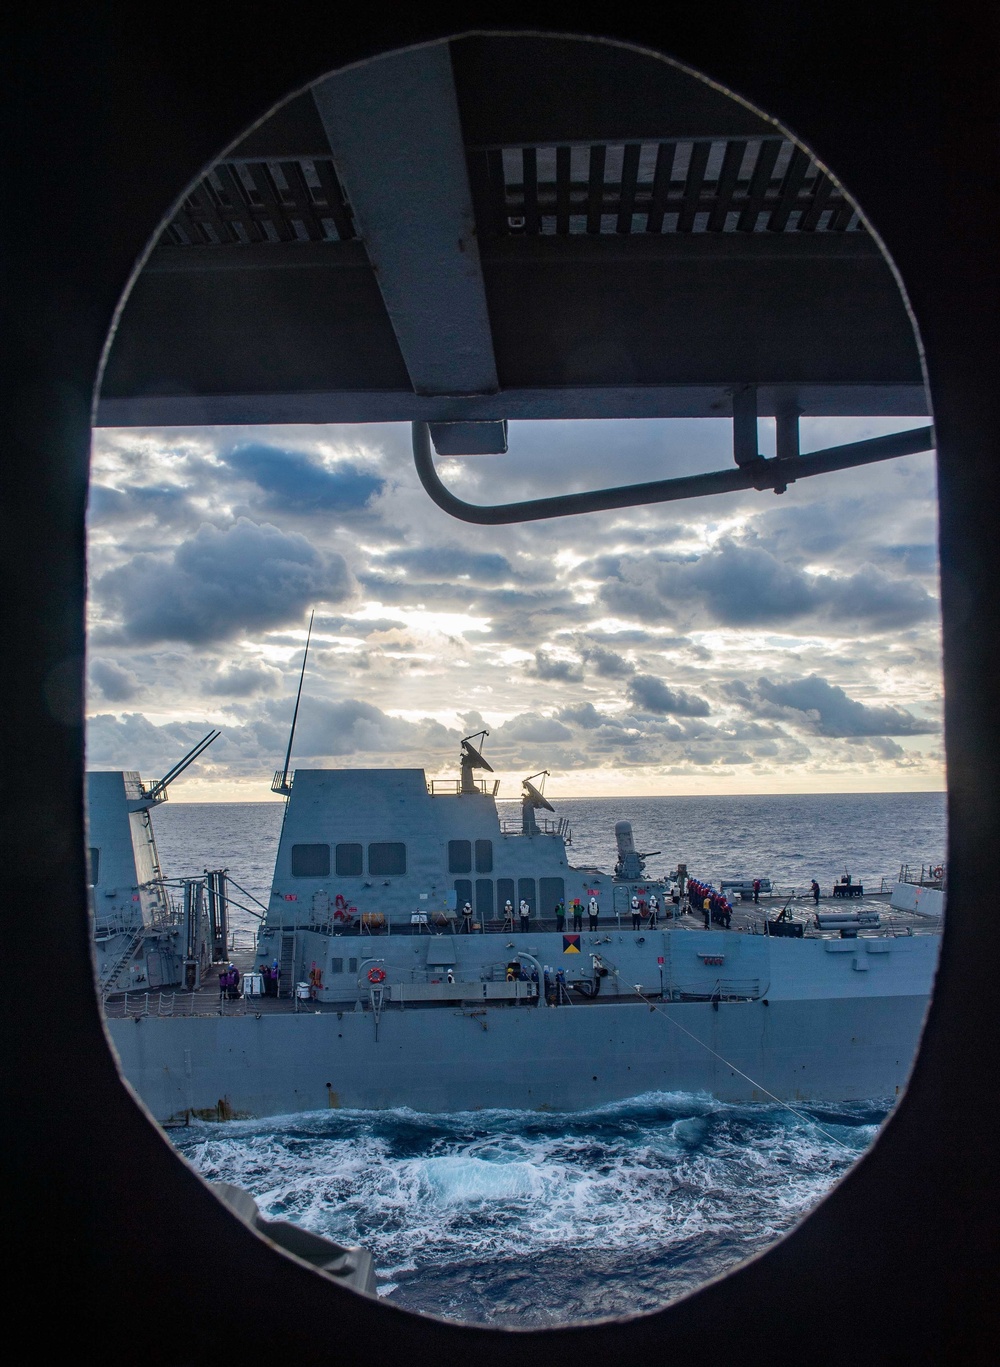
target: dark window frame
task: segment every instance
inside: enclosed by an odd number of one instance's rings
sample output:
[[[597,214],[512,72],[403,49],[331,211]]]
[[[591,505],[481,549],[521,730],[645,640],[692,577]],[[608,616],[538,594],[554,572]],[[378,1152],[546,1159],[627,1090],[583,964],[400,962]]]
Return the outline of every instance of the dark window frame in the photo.
[[[565,904],[565,879],[561,877],[543,877],[538,879],[538,895],[540,914],[545,917],[554,916],[554,910],[557,903],[561,901]]]
[[[368,843],[368,870],[370,875],[382,877],[405,876],[407,869],[407,860],[406,843],[400,842],[385,841]],[[401,851],[401,857],[387,857],[382,864],[382,852]],[[379,852],[377,856],[373,857],[375,851]]]
[[[494,906],[494,884],[492,879],[486,878],[476,878],[474,886],[474,904],[477,916],[481,924],[494,918],[495,913]]]
[[[328,878],[330,874],[331,864],[329,843],[317,842],[304,842],[291,845],[291,856],[290,860],[291,876],[298,878]],[[304,869],[302,865],[309,862],[308,857],[303,855],[301,851],[321,851],[325,851],[325,860],[321,859],[317,860],[317,867]]]
[[[448,841],[448,861],[449,873],[464,875],[472,872],[472,841],[465,839],[454,839]]]
[[[337,877],[362,877],[364,870],[364,846],[359,842],[339,842],[335,848],[335,868]],[[342,867],[342,863],[346,865],[348,861],[347,851],[356,851],[356,858],[349,862],[356,863],[356,867]]]

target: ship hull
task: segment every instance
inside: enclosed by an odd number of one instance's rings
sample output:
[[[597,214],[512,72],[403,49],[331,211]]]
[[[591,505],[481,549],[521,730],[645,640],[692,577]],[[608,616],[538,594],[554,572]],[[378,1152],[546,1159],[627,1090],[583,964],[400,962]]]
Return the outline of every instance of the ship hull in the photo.
[[[427,1113],[490,1108],[579,1110],[652,1091],[706,1092],[724,1102],[833,1102],[895,1097],[905,1084],[919,1040],[928,996],[917,994],[772,1001],[660,1003],[634,1001],[570,1007],[495,1007],[477,1011],[447,1008],[383,1010],[377,1025],[370,1010],[212,1018],[117,1020],[107,1024],[125,1076],[157,1120],[168,1122],[190,1114],[265,1116],[338,1107],[373,1109],[406,1107]]]

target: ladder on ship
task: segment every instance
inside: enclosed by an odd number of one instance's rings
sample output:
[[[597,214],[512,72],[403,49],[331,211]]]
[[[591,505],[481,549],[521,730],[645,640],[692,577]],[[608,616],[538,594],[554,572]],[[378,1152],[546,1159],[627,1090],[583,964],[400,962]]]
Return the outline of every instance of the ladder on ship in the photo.
[[[283,930],[281,938],[281,951],[279,965],[280,971],[278,996],[282,998],[294,997],[295,988],[294,974],[295,964],[296,935],[294,930]]]
[[[668,1000],[672,999],[674,979],[673,975],[672,954],[673,943],[677,932],[672,932],[663,935],[662,962],[658,965],[660,973],[661,993],[661,999]],[[673,909],[671,904],[671,913]]]
[[[134,954],[145,934],[145,926],[140,923],[131,934],[118,959],[110,965],[104,976],[99,981],[100,990],[105,998],[112,993],[117,990],[122,975],[131,962]]]
[[[153,881],[162,892],[163,879],[153,829],[150,808],[142,808],[140,813],[143,830],[150,855],[153,872]]]

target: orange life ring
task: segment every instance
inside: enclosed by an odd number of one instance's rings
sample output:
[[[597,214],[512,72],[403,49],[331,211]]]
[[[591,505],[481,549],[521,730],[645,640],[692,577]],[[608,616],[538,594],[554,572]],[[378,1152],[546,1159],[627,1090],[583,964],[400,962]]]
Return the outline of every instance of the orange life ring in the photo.
[[[385,981],[386,976],[385,971],[380,967],[375,966],[368,970],[368,979],[371,984],[380,984]]]
[[[940,864],[931,870],[932,877],[936,879],[942,879],[944,872],[944,868]]]

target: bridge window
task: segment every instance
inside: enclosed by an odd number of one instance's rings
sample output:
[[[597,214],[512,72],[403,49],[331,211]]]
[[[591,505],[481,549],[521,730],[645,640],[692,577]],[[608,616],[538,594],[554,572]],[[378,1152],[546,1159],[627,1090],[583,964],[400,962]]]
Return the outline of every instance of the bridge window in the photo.
[[[291,847],[291,874],[295,877],[325,877],[330,875],[330,846],[326,844],[298,844]]]
[[[359,843],[341,843],[336,845],[336,874],[341,877],[361,876],[363,872],[363,846]]]
[[[539,892],[540,914],[544,916],[553,915],[556,904],[564,899],[565,893],[564,878],[543,878],[539,880]]]
[[[472,865],[472,857],[471,842],[467,840],[450,840],[448,844],[449,856],[449,872],[454,873],[467,873],[471,871]]]
[[[476,914],[482,924],[493,918],[494,913],[493,892],[493,881],[489,879],[476,879],[475,888],[475,900]]]
[[[460,916],[466,902],[472,904],[472,884],[471,880],[463,879],[456,879],[454,884],[456,895],[456,910]]]
[[[406,845],[400,842],[371,843],[368,848],[369,874],[382,876],[393,875],[402,875],[406,873]]]
[[[476,872],[481,873],[491,873],[493,869],[493,854],[492,841],[488,839],[476,839],[475,844],[475,856]]]
[[[100,879],[100,849],[97,847],[88,847],[87,870],[88,868],[87,877],[88,885],[93,887],[99,883]]]
[[[522,878],[518,880],[518,907],[521,900],[527,902],[533,916],[537,912],[536,895],[536,889],[535,880],[531,878]]]

